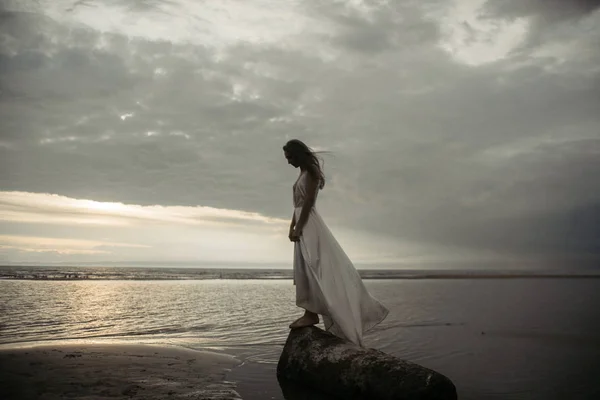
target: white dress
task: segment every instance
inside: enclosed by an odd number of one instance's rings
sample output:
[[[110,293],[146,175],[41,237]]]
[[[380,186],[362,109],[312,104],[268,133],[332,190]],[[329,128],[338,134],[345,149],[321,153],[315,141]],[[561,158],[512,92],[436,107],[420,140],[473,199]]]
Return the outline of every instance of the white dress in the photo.
[[[363,347],[363,333],[381,322],[388,315],[388,309],[368,293],[359,274],[352,263],[326,225],[313,205],[299,241],[295,242],[294,253],[294,284],[296,288],[296,304],[300,307],[322,316],[326,330],[337,336],[348,340]],[[294,185],[293,193],[294,213],[297,222],[300,216],[303,202],[306,197],[307,185],[306,180],[307,172],[303,171]]]

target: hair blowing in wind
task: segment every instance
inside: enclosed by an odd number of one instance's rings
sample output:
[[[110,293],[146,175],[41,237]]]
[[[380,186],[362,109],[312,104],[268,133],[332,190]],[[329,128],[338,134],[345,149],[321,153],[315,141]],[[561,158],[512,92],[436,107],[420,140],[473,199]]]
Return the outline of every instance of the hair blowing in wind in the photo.
[[[320,157],[317,154],[326,152],[318,152],[313,150],[299,139],[291,139],[283,146],[283,150],[293,155],[304,165],[305,165],[310,172],[314,173],[319,180],[319,188],[323,189],[325,182],[325,177],[323,169],[324,160]]]

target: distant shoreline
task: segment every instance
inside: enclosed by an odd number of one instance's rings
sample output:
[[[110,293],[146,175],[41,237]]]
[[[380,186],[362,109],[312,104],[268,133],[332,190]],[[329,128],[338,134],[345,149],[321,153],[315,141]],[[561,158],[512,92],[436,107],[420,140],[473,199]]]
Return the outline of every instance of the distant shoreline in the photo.
[[[455,280],[464,279],[545,279],[600,279],[600,274],[523,274],[519,275],[503,274],[482,274],[478,275],[446,274],[427,274],[429,275],[411,276],[360,276],[364,280],[415,280],[438,279],[451,279]],[[82,277],[35,277],[13,276],[1,276],[0,281],[15,281],[19,280],[24,281],[184,281],[227,280],[291,280],[294,278],[285,276],[277,277],[193,277],[173,277],[163,278],[159,277],[131,278],[122,277],[114,278],[92,277],[94,278]]]
[[[172,281],[227,280],[241,281],[246,280],[293,280],[293,268],[209,268],[151,267],[145,268],[131,267],[49,266],[14,266],[0,265],[0,281],[14,280],[33,281]],[[573,271],[552,269],[541,270],[489,269],[416,269],[356,268],[363,280],[428,280],[505,279],[591,279],[600,278],[600,270],[577,270]]]
[[[600,278],[600,274],[530,274],[516,275],[504,274],[460,275],[450,274],[444,275],[432,274],[434,275],[429,275],[405,277],[364,277],[361,279],[505,279],[538,278],[562,278],[560,279],[569,278],[567,279],[576,278]]]

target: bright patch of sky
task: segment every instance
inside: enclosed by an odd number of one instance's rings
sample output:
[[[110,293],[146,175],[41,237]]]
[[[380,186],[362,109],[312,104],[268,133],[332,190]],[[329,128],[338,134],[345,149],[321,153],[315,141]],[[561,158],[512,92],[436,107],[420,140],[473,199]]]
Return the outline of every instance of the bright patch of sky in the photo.
[[[501,60],[508,56],[512,50],[518,47],[526,37],[530,22],[527,18],[515,18],[514,20],[496,19],[486,16],[481,13],[486,0],[452,0],[447,10],[439,16],[440,23],[443,36],[440,41],[439,46],[447,52],[458,62],[473,66],[477,66]]]

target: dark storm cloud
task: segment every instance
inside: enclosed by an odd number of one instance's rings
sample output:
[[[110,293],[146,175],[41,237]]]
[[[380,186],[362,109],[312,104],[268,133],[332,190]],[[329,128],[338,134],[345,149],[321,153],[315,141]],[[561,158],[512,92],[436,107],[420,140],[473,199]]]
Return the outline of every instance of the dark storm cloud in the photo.
[[[64,35],[63,29],[47,19],[35,20],[30,16],[14,15],[6,31],[22,46],[9,60],[9,67],[2,77],[2,82],[15,96],[3,98],[3,136],[16,146],[6,151],[4,158],[11,167],[4,171],[4,188],[48,192],[56,191],[70,196],[131,202],[142,204],[202,204],[236,208],[264,209],[263,199],[269,195],[256,193],[256,182],[239,181],[238,175],[244,170],[252,172],[262,179],[268,178],[269,172],[264,171],[264,157],[279,161],[283,134],[268,126],[268,119],[286,116],[292,103],[302,95],[301,83],[281,81],[247,70],[236,62],[215,62],[210,52],[190,46],[127,40],[115,35],[91,33],[84,29],[71,31],[77,42],[70,42]],[[17,41],[21,36],[31,37],[41,24],[47,36],[65,44],[67,49],[44,49],[45,42]],[[13,66],[24,62],[20,54],[41,49],[49,53],[41,66],[22,69]],[[254,99],[243,90],[249,84],[259,89],[261,97]],[[264,61],[266,57],[278,58],[278,51],[266,51],[252,57]],[[241,164],[235,155],[248,152],[248,165]],[[240,98],[233,98],[237,79],[241,86]],[[248,52],[243,47],[238,53]]]
[[[344,48],[361,53],[377,53],[383,51],[397,50],[401,48],[412,48],[431,44],[438,40],[441,34],[438,27],[434,21],[426,18],[421,12],[420,7],[425,7],[431,2],[423,2],[417,7],[412,2],[394,2],[383,4],[376,2],[363,2],[368,10],[366,14],[362,8],[354,9],[350,7],[341,8],[338,4],[321,5],[312,9],[312,12],[317,12],[329,18],[337,24],[339,31],[331,36],[331,40],[335,45]]]
[[[508,0],[500,2],[488,0],[485,6],[487,10],[496,16],[507,17],[518,17],[523,16],[532,17],[536,17],[549,23],[582,17],[587,14],[591,13],[600,8],[600,1],[596,0],[571,0],[567,1],[563,0]]]
[[[530,18],[531,26],[527,39],[522,47],[529,48],[534,48],[560,38],[561,31],[573,29],[571,24],[580,22],[590,15],[598,11],[600,7],[600,1],[596,0],[522,0],[492,1],[488,0],[484,8],[486,11],[484,15],[494,18],[512,19],[521,17]],[[595,35],[597,45],[599,41],[596,31],[588,29],[581,29],[580,35]],[[593,20],[587,25],[594,25]]]

